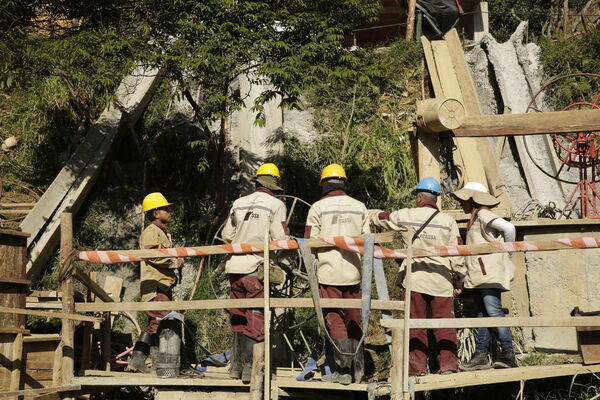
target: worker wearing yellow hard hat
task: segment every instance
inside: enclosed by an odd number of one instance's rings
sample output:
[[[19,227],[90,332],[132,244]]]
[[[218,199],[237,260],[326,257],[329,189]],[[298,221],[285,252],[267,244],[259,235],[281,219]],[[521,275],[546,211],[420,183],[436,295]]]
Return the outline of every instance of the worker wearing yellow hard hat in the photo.
[[[256,185],[254,193],[237,199],[233,203],[221,235],[226,243],[260,243],[264,241],[265,231],[269,231],[269,240],[279,240],[286,239],[289,232],[286,221],[286,205],[274,195],[283,189],[279,186],[280,172],[276,165],[270,162],[259,166],[252,180]],[[234,335],[233,352],[229,374],[232,379],[241,379],[245,382],[249,382],[252,374],[253,347],[255,343],[264,341],[264,317],[262,309],[234,308],[231,311],[231,327]],[[225,265],[225,270],[228,275],[231,288],[230,298],[238,299],[263,298],[264,288],[259,268],[265,263],[261,252],[260,254],[248,254],[232,255]]]
[[[176,271],[182,267],[182,259],[164,257],[141,261],[140,278],[140,286],[141,298],[142,302],[161,301],[172,301],[172,290],[177,281]],[[143,230],[140,239],[140,249],[148,249],[169,248],[173,247],[171,236],[168,232],[168,225],[173,219],[170,208],[171,204],[160,192],[149,193],[143,200],[142,207],[151,223]],[[149,355],[155,362],[157,357],[153,357],[157,352],[158,341],[157,332],[160,320],[170,311],[147,311],[149,322],[146,331],[142,333],[135,344],[133,353],[127,368],[130,371],[149,372],[145,362]]]
[[[310,239],[338,236],[351,236],[356,237],[370,232],[367,217],[367,208],[363,203],[347,195],[345,188],[347,177],[344,168],[338,164],[330,164],[322,170],[320,184],[322,188],[322,197],[310,207],[306,221],[305,238]],[[334,357],[333,373],[323,376],[322,381],[349,384],[353,381],[360,382],[364,373],[364,358],[362,348],[358,348],[362,334],[360,309],[346,309],[332,308],[324,310],[327,329],[336,349]],[[317,274],[320,296],[324,298],[361,298],[361,258],[359,254],[337,248],[327,248],[317,250]]]

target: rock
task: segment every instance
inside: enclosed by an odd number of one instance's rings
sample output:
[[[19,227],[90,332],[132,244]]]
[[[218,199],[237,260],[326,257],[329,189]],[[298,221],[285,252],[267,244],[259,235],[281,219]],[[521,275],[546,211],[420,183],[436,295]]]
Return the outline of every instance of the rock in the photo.
[[[7,152],[12,150],[18,145],[18,141],[16,137],[15,136],[11,136],[11,137],[6,138],[3,142],[1,147],[3,151]]]

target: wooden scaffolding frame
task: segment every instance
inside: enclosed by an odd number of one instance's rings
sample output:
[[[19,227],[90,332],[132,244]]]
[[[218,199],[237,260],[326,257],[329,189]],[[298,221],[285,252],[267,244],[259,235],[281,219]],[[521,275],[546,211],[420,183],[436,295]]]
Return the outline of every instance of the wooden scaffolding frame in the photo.
[[[86,364],[82,364],[80,377],[74,375],[74,342],[75,320],[87,324],[102,322],[103,343],[110,343],[110,314],[115,311],[138,310],[152,310],[156,305],[149,303],[127,302],[115,303],[111,297],[85,274],[75,267],[76,254],[73,248],[72,215],[64,212],[61,216],[61,238],[59,278],[62,292],[62,313],[13,309],[1,309],[0,313],[14,313],[50,316],[62,319],[60,362],[62,366],[60,377],[53,388],[45,388],[44,394],[49,391],[60,392],[63,398],[70,399],[83,387],[162,386],[209,389],[245,387],[249,389],[251,399],[277,399],[280,395],[299,390],[369,391],[374,396],[389,395],[391,399],[410,399],[412,393],[418,391],[515,381],[522,381],[550,377],[600,372],[600,364],[592,365],[574,364],[466,372],[448,375],[409,376],[408,369],[409,339],[409,328],[457,328],[515,326],[563,327],[600,326],[600,317],[584,317],[552,318],[544,317],[494,318],[424,319],[412,319],[407,311],[410,307],[410,296],[406,295],[406,301],[394,301],[372,300],[372,309],[405,311],[403,319],[385,319],[380,321],[381,326],[392,331],[392,368],[389,381],[372,384],[356,383],[345,385],[315,381],[296,381],[289,372],[279,375],[271,381],[270,358],[268,341],[256,347],[254,365],[255,373],[249,385],[237,380],[228,379],[223,373],[209,371],[205,377],[196,379],[162,379],[150,374],[136,374],[110,371],[110,346],[104,345],[102,351],[102,370],[88,370]],[[262,307],[267,317],[271,308],[313,308],[312,299],[284,299],[272,298],[266,293],[264,299],[242,300],[233,299],[161,302],[160,309],[215,309],[237,307]],[[78,279],[103,302],[75,304],[73,278]],[[360,300],[333,299],[321,299],[322,306],[346,308],[360,308]],[[413,254],[423,252],[409,246],[405,263],[407,270],[406,293],[410,293]],[[263,250],[268,263],[270,247],[266,236]],[[103,317],[76,314],[78,312],[101,312]],[[88,353],[91,340],[84,340],[83,355]],[[11,394],[11,396],[34,394],[29,390]],[[270,332],[269,318],[265,318],[265,332]],[[83,358],[82,363],[89,363],[89,358]],[[528,248],[515,251],[536,251]]]

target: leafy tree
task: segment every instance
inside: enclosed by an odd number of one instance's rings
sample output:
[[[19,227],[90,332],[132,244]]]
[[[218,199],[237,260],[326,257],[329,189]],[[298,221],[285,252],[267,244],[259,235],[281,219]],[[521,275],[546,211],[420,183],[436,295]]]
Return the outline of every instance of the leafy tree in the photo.
[[[230,0],[185,0],[174,2],[154,0],[138,0],[135,7],[136,29],[149,40],[137,57],[165,69],[171,78],[180,83],[184,94],[193,106],[198,120],[205,133],[204,140],[217,144],[216,180],[221,183],[216,192],[216,216],[227,204],[227,189],[231,168],[228,145],[227,120],[231,112],[243,106],[245,94],[230,90],[230,84],[238,75],[245,74],[254,82],[267,80],[273,88],[263,92],[252,106],[257,114],[257,124],[264,123],[263,104],[280,95],[282,107],[297,107],[301,91],[327,78],[345,79],[357,75],[358,57],[346,47],[346,38],[352,28],[374,19],[380,7],[378,0],[321,0],[312,2],[275,0],[238,1]],[[200,98],[193,98],[188,86],[191,78],[200,84]],[[219,128],[215,139],[209,127],[216,120]]]

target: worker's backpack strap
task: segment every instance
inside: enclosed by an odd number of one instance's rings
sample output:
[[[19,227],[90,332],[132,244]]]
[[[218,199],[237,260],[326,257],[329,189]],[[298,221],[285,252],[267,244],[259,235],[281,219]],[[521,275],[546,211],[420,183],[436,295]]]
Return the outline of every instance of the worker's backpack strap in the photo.
[[[420,227],[414,234],[412,238],[412,244],[418,238],[420,234],[435,217],[440,212],[439,210],[435,210],[432,214]]]

